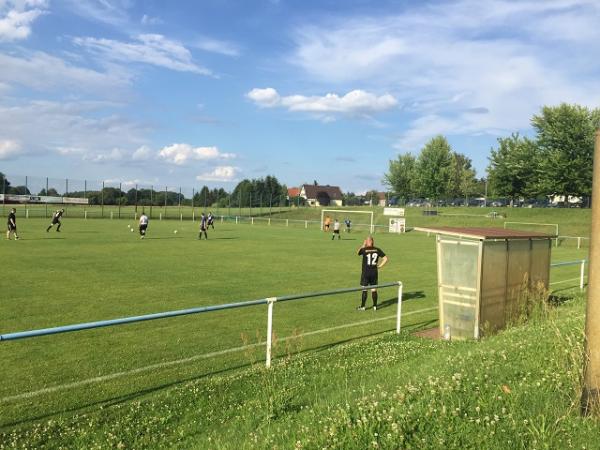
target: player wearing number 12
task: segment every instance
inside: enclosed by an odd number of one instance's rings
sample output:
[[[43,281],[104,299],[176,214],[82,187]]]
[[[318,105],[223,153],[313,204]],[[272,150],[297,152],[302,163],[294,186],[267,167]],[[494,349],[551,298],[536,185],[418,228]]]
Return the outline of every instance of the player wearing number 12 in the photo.
[[[374,246],[374,240],[370,235],[358,250],[358,255],[363,257],[362,258],[361,286],[365,288],[362,292],[361,305],[357,310],[364,311],[368,293],[366,288],[369,286],[376,286],[378,283],[378,269],[383,267],[388,261],[388,259],[384,252],[379,248]],[[377,300],[378,298],[377,289],[371,289],[371,293],[373,304],[373,310],[377,311]]]

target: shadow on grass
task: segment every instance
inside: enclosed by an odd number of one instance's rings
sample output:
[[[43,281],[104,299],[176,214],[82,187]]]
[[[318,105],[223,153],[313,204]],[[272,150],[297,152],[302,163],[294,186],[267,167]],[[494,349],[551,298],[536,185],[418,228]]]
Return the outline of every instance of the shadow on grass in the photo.
[[[62,414],[83,413],[98,406],[107,407],[117,405],[143,397],[163,390],[168,389],[190,382],[204,379],[212,376],[224,374],[251,367],[257,364],[263,364],[262,360],[258,360],[254,362],[246,362],[237,364],[221,369],[183,378],[151,387],[137,390],[129,393],[87,403],[83,403],[77,406],[60,408],[50,413],[35,415],[11,422],[0,424],[0,430],[7,431],[8,428],[25,424],[32,421],[45,420]],[[321,353],[339,345],[347,344],[352,342],[385,334],[395,330],[395,326],[375,332],[367,333],[356,336],[343,339],[339,339],[326,344],[310,346],[291,354],[295,357],[310,353]],[[438,320],[430,319],[403,327],[403,330],[415,331],[426,328]],[[285,357],[285,354],[278,357],[281,358]],[[27,400],[29,404],[32,400]]]
[[[425,293],[421,290],[418,291],[404,292],[402,296],[402,302],[405,302],[409,300],[425,298]],[[383,301],[378,304],[378,309],[383,309],[397,304],[398,298],[394,297]]]

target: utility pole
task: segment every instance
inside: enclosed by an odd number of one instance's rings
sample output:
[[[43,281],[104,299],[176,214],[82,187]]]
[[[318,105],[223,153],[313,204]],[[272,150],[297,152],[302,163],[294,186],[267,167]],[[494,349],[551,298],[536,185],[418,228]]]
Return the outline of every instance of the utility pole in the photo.
[[[582,390],[581,407],[582,414],[586,416],[591,415],[600,416],[600,290],[600,127],[595,132],[595,142],[593,172],[591,233],[589,257],[590,262],[588,276],[588,285],[585,330],[584,385]]]

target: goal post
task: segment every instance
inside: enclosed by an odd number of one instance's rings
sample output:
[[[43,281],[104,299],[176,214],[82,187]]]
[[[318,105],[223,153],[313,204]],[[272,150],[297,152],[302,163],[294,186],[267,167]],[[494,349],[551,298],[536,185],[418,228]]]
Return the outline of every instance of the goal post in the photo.
[[[369,215],[369,222],[364,224],[354,224],[357,225],[368,225],[369,227],[370,233],[373,233],[375,228],[374,225],[374,215],[373,211],[359,211],[355,210],[333,209],[321,209],[321,217],[320,224],[321,230],[324,230],[324,226],[326,213],[329,213],[333,216],[337,215],[342,216],[349,214],[364,214]],[[343,223],[344,218],[339,217],[338,220]]]

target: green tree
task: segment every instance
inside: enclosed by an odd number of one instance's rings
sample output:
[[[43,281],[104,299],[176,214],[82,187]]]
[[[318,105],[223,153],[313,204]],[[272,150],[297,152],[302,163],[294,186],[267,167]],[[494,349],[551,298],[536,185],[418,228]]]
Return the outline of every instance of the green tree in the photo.
[[[509,138],[498,138],[498,149],[492,149],[489,159],[490,163],[488,169],[489,190],[496,196],[504,196],[514,200],[522,196],[529,197],[536,197],[539,193],[539,152],[536,143],[527,138],[523,138],[517,133],[513,133]]]
[[[49,188],[47,192],[45,188],[43,188],[38,194],[38,195],[43,196],[56,196],[54,197],[61,196],[55,188]]]
[[[476,183],[476,173],[472,165],[472,160],[462,153],[453,152],[451,158],[449,181],[446,193],[447,196],[453,198],[464,197],[466,203],[469,195],[470,195],[474,192]]]
[[[600,110],[591,110],[583,106],[564,104],[554,107],[544,106],[539,114],[534,116],[531,122],[537,134],[537,143],[540,153],[540,185],[546,194],[578,195],[591,195],[593,162],[594,136],[595,129],[598,125],[600,117]]]
[[[432,199],[437,199],[446,196],[450,177],[450,169],[452,161],[452,150],[447,140],[444,136],[439,135],[433,138],[424,146],[419,155],[416,166],[417,194],[424,197]]]
[[[405,201],[409,199],[415,193],[415,184],[417,160],[411,153],[398,155],[397,159],[389,161],[389,167],[388,171],[384,176],[383,183],[389,187],[395,194]]]
[[[9,193],[10,189],[10,183],[2,172],[0,172],[0,193]]]

